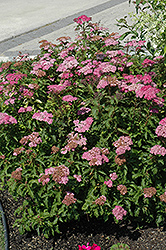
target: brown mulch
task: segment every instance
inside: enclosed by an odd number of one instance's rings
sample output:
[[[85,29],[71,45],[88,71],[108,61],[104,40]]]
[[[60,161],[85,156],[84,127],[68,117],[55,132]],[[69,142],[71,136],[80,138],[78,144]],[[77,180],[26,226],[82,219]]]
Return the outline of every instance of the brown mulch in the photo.
[[[98,244],[104,250],[109,250],[112,245],[119,242],[128,244],[131,250],[137,250],[135,249],[144,250],[148,249],[151,250],[162,250],[166,249],[166,227],[157,228],[153,226],[148,226],[143,229],[136,229],[133,224],[127,225],[123,224],[121,225],[117,225],[112,221],[108,221],[104,224],[101,220],[93,219],[82,218],[79,222],[71,222],[67,224],[63,224],[60,226],[60,230],[62,233],[48,239],[44,238],[42,235],[38,236],[35,232],[25,233],[24,235],[20,235],[18,228],[13,228],[13,224],[15,220],[14,212],[21,203],[21,201],[15,201],[6,190],[4,192],[0,191],[0,199],[2,203],[5,213],[7,219],[9,235],[9,245],[11,250],[30,250],[34,249],[41,250],[78,250],[78,245],[83,245],[90,241],[90,246],[94,243]]]

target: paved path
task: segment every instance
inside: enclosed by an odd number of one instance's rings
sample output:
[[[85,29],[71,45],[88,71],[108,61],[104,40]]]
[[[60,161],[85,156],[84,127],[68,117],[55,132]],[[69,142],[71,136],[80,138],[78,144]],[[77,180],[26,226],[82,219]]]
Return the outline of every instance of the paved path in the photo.
[[[84,1],[76,0],[28,0],[24,1],[20,0],[0,0],[0,14],[1,18],[0,33],[0,61],[12,60],[13,57],[18,55],[18,52],[27,53],[31,56],[37,55],[40,51],[38,42],[43,39],[47,40],[54,43],[58,37],[66,35],[71,37],[74,41],[75,34],[74,30],[75,24],[73,21],[74,18],[84,14],[92,17],[92,21],[95,22],[101,21],[100,25],[109,28],[110,32],[117,32],[122,33],[122,31],[118,31],[118,27],[115,25],[117,20],[131,12],[136,12],[132,3],[130,6],[128,0],[82,0]]]

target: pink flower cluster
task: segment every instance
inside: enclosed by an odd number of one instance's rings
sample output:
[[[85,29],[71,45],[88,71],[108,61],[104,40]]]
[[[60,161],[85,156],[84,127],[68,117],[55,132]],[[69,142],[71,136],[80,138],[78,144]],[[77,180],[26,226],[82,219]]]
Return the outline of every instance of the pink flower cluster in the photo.
[[[38,180],[39,184],[41,182],[43,186],[49,182],[50,180],[49,176],[50,175],[41,173],[39,177],[40,177]]]
[[[80,250],[85,250],[83,249],[88,250],[101,250],[101,247],[94,243],[93,244],[92,246],[89,246],[89,242],[88,241],[87,246],[83,245],[82,246],[78,245],[79,249]]]
[[[101,80],[100,80],[97,86],[98,90],[99,89],[105,88],[108,84],[109,86],[109,82],[107,80],[103,79]]]
[[[116,66],[110,64],[110,62],[102,62],[98,65],[99,66],[95,68],[93,74],[97,76],[98,77],[102,77],[100,76],[104,73],[108,73],[113,72],[114,74],[116,70]]]
[[[77,181],[79,182],[83,181],[81,179],[81,175],[73,175],[74,179],[75,177]]]
[[[78,199],[74,198],[74,193],[68,192],[67,193],[62,202],[64,204],[68,206],[71,205],[71,204],[76,202],[77,200]]]
[[[44,185],[48,183],[50,179],[50,176],[48,175],[52,175],[53,180],[58,183],[61,184],[65,184],[65,186],[68,181],[69,170],[66,166],[62,165],[61,165],[57,167],[51,167],[47,169],[45,169],[45,174],[40,174],[40,178],[38,180],[39,184],[41,181],[43,186]]]
[[[118,41],[117,41],[113,38],[109,38],[105,40],[105,44],[106,46],[115,45],[119,43]]]
[[[124,217],[127,213],[126,209],[125,211],[121,206],[115,206],[115,207],[112,211],[113,215],[115,216],[117,220],[122,220],[123,219],[123,215]]]
[[[11,98],[10,98],[4,102],[4,104],[9,105],[10,104],[14,104],[15,103],[15,99],[17,99],[13,97]]]
[[[126,43],[125,47],[130,46],[135,46],[133,47],[138,46],[141,47],[139,46],[144,46],[144,45],[146,41],[143,41],[141,40],[137,42],[136,40],[133,40],[131,41],[127,43]]]
[[[136,93],[136,97],[138,97],[142,98],[144,96],[145,99],[150,100],[151,100],[157,97],[156,94],[160,92],[160,90],[156,88],[151,86],[152,85],[148,85],[144,86],[135,91]]]
[[[152,147],[150,151],[151,154],[158,155],[162,155],[162,156],[166,155],[166,149],[163,147],[159,145],[156,145]]]
[[[34,114],[33,113],[32,119],[35,119],[40,121],[44,121],[48,123],[48,124],[52,124],[53,120],[54,119],[50,119],[53,117],[52,113],[47,113],[47,111],[42,112],[41,113],[39,109],[38,112]]]
[[[157,62],[154,61],[146,58],[143,62],[142,64],[144,67],[151,66]]]
[[[106,197],[103,195],[101,196],[95,200],[95,204],[98,205],[96,204],[100,205],[104,205],[105,201],[106,201]]]
[[[23,89],[23,91],[22,95],[26,97],[31,98],[33,95],[35,93],[27,89]]]
[[[33,132],[33,133],[27,136],[24,136],[20,141],[21,144],[26,145],[28,142],[29,139],[30,143],[28,144],[30,148],[31,147],[35,147],[42,142],[41,137],[37,137],[39,136],[39,133],[37,132]]]
[[[14,149],[13,155],[17,156],[19,154],[26,149],[22,147],[23,148],[18,148]]]
[[[116,173],[115,172],[109,175],[111,179],[110,179],[106,181],[104,181],[104,185],[105,183],[108,187],[112,187],[113,186],[113,182],[112,181],[117,179],[118,177]]]
[[[92,64],[92,62],[89,62],[83,67],[78,66],[77,68],[81,67],[80,68],[78,71],[79,74],[83,73],[85,75],[89,74],[93,72],[93,68],[95,68],[95,66],[96,65]],[[80,63],[84,64],[84,62],[89,61],[87,60]]]
[[[63,148],[61,149],[61,153],[64,154],[65,154],[71,150],[74,151],[77,146],[79,145],[81,146],[86,145],[86,140],[87,140],[86,138],[81,135],[83,134],[77,134],[79,133],[74,134],[74,132],[73,132],[69,134],[68,137],[69,138],[67,142],[67,145]]]
[[[45,55],[41,58],[40,59],[38,62],[35,62],[31,65],[33,66],[33,70],[29,73],[34,74],[38,76],[38,71],[41,70],[47,70],[51,67],[53,67],[54,63],[56,60],[57,59],[50,58],[51,53],[45,53],[47,54],[43,54]]]
[[[15,124],[13,123],[17,124],[17,120],[13,117],[9,115],[6,113],[4,113],[0,112],[0,124],[4,124],[2,123],[7,124]]]
[[[79,111],[77,113],[78,115],[82,115],[86,113],[88,113],[92,110],[90,108],[82,107],[81,107]]]
[[[18,113],[28,112],[32,111],[32,108],[33,107],[29,106],[26,108],[20,107],[18,111]]]
[[[54,181],[60,184],[64,184],[66,185],[68,181],[69,180],[67,176],[68,176],[70,172],[69,173],[69,168],[64,165],[59,165],[61,166],[54,167],[53,170],[53,176],[52,176]],[[52,172],[52,169],[51,170]]]
[[[63,62],[63,63],[60,64],[56,71],[64,72],[65,71],[68,69],[71,69],[75,67],[79,64],[77,60],[76,60],[74,56],[70,56],[66,58],[65,58]]]
[[[72,95],[67,95],[63,97],[62,100],[67,102],[71,102],[77,100],[77,97],[73,97]]]
[[[91,17],[87,17],[86,15],[82,15],[77,18],[74,18],[74,20],[72,20],[78,24],[83,24],[85,22],[89,22],[91,19]]]
[[[50,92],[57,93],[58,93],[64,90],[65,88],[66,90],[66,87],[71,85],[69,81],[67,80],[62,84],[58,84],[60,85],[54,84],[56,85],[50,85],[46,87],[50,90],[46,93],[52,93]]]
[[[23,73],[15,72],[17,73],[12,73],[7,75],[6,78],[7,80],[10,84],[11,85],[17,84],[19,79],[21,79],[25,76],[26,77],[28,76],[25,74],[21,74]]]
[[[127,149],[128,150],[132,150],[131,149],[129,146],[129,145],[133,145],[133,143],[130,137],[128,136],[121,136],[118,140],[113,143],[114,146],[117,147],[116,151],[117,155],[120,155],[125,153]]]
[[[79,120],[74,120],[73,123],[75,124],[76,128],[74,130],[79,132],[83,132],[88,131],[90,127],[93,122],[93,118],[91,117],[89,117],[84,121],[79,122]]]
[[[89,164],[90,166],[95,165],[101,165],[105,162],[109,162],[109,160],[105,155],[105,154],[109,154],[109,153],[108,149],[104,148],[101,149],[97,147],[93,147],[92,149],[87,152],[84,152],[82,156],[82,159],[86,159],[86,160],[90,161]]]
[[[159,124],[160,124],[156,129],[155,134],[156,132],[157,136],[161,136],[166,138],[166,117],[160,121]]]

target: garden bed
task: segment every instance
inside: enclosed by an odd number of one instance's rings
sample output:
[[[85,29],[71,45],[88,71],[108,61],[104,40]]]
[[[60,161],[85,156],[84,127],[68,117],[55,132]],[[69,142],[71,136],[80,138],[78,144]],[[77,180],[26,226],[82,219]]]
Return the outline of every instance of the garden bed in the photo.
[[[0,192],[0,199],[3,200],[3,205],[7,219],[7,221],[9,228],[9,244],[11,250],[30,250],[34,249],[47,250],[78,250],[78,245],[85,244],[85,242],[95,243],[102,247],[102,250],[107,250],[114,244],[120,242],[128,244],[131,250],[139,249],[140,250],[150,249],[157,250],[166,249],[166,227],[157,228],[152,225],[148,225],[141,229],[136,229],[134,225],[124,225],[126,224],[119,225],[115,224],[112,220],[104,224],[103,222],[96,219],[92,219],[88,222],[85,216],[80,222],[74,222],[62,225],[60,227],[62,234],[58,235],[58,234],[48,239],[44,238],[44,236],[38,236],[35,232],[27,233],[21,236],[17,228],[13,228],[13,224],[16,218],[14,215],[14,211],[21,205],[21,200],[15,201],[12,197],[7,191]]]

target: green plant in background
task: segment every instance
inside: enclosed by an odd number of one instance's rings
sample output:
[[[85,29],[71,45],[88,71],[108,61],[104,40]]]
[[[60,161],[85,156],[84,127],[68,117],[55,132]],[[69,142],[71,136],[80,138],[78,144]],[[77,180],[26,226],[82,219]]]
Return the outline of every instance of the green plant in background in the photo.
[[[130,248],[127,244],[121,243],[116,243],[118,244],[114,244],[110,249],[111,250],[130,250]]]
[[[163,56],[155,57],[147,55],[144,40],[135,40],[122,45],[118,35],[114,33],[110,33],[104,28],[95,23],[91,23],[91,18],[84,15],[73,20],[77,23],[78,36],[73,43],[68,37],[60,37],[56,45],[44,40],[41,45],[41,53],[33,61],[25,55],[20,56],[17,61],[4,63],[1,67],[0,86],[0,168],[1,188],[7,188],[16,199],[21,196],[25,199],[23,203],[14,214],[19,215],[14,225],[18,227],[21,233],[35,229],[46,237],[59,231],[59,224],[78,219],[86,214],[90,217],[99,217],[106,221],[110,218],[114,218],[116,223],[120,223],[122,219],[136,222],[137,224],[154,222],[159,226],[165,221],[165,207],[166,195],[165,191],[166,167],[166,139],[165,129],[166,123],[165,100],[166,93],[165,78],[166,71]]]
[[[121,40],[122,39],[126,38],[129,34],[131,37],[131,39],[137,39],[146,40],[147,44],[147,50],[154,55],[161,55],[159,54],[165,55],[166,53],[166,2],[162,0],[161,1],[157,1],[153,0],[153,1],[146,0],[142,1],[140,0],[135,2],[137,13],[137,14],[130,13],[129,15],[132,20],[132,25],[127,24],[127,16],[118,20],[118,24],[117,24],[120,28],[125,28],[128,30],[121,36]]]

